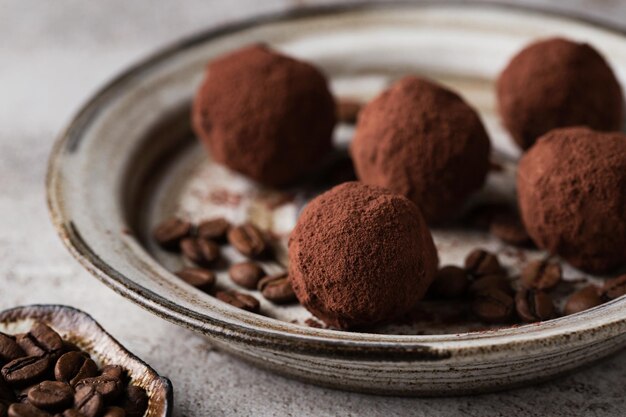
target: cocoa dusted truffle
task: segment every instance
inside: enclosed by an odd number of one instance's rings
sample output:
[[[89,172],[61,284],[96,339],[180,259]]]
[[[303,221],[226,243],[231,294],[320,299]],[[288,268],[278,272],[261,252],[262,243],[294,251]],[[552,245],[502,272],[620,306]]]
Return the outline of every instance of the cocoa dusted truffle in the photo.
[[[390,192],[382,188],[365,185],[357,182],[348,182],[335,187],[314,199],[305,207],[289,240],[289,275],[295,292],[301,304],[316,316],[332,326],[343,329],[380,323],[396,318],[409,311],[424,295],[436,272],[438,260],[432,237],[417,206],[404,197]]]
[[[411,76],[403,78],[368,104],[361,112],[351,150],[358,178],[365,183],[384,187],[406,196],[420,207],[428,223],[438,223],[451,219],[468,197],[482,186],[489,168],[490,142],[482,123],[476,112],[457,94],[431,81]]]
[[[576,267],[592,273],[607,272],[626,263],[626,135],[619,133],[602,133],[583,128],[564,128],[552,131],[540,138],[537,142],[522,158],[519,165],[517,179],[518,197],[522,218],[529,234],[538,246],[560,256]]]
[[[596,130],[605,131],[618,130],[622,122],[623,101],[621,88],[613,72],[602,56],[590,45],[559,38],[553,38],[532,43],[516,55],[500,75],[497,84],[497,94],[500,113],[505,126],[522,149],[527,149],[533,145],[538,137],[555,128],[584,125]]]
[[[241,49],[217,59],[209,64],[204,81],[196,95],[193,107],[193,125],[195,131],[216,161],[261,183],[272,186],[282,186],[293,182],[311,170],[331,149],[331,137],[335,122],[335,103],[323,74],[312,65],[277,53],[262,45],[255,45]]]

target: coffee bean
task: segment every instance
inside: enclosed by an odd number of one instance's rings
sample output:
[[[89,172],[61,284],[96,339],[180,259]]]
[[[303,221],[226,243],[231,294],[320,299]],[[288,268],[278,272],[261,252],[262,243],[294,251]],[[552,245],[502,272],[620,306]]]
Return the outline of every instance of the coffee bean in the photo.
[[[31,404],[25,403],[14,403],[9,406],[8,411],[8,417],[51,417],[51,414],[39,409]]]
[[[502,268],[496,256],[488,251],[481,249],[476,249],[467,256],[465,260],[465,269],[467,273],[476,278],[482,276],[500,273],[502,272]]]
[[[607,300],[611,300],[622,296],[626,294],[626,275],[622,275],[615,278],[606,280],[604,284],[601,289],[601,294],[603,298]]]
[[[122,385],[120,380],[115,378],[109,378],[111,377],[100,375],[102,376],[87,378],[83,379],[77,383],[76,388],[78,390],[86,386],[93,386],[106,402],[114,399],[120,394],[122,389]]]
[[[429,290],[434,295],[443,298],[457,298],[462,296],[468,287],[469,281],[466,271],[462,268],[455,266],[443,266],[437,273]]]
[[[126,394],[122,405],[127,417],[142,417],[145,413],[148,406],[148,396],[146,392],[143,388],[133,385],[128,385],[126,390]]]
[[[52,364],[49,356],[28,356],[26,357],[18,358],[8,363],[2,368],[1,373],[5,380],[12,385],[27,385],[44,376]]]
[[[55,380],[68,383],[73,386],[79,381],[85,378],[96,376],[98,371],[97,366],[93,360],[88,357],[84,352],[73,351],[63,354],[57,361],[54,370]]]
[[[220,300],[229,304],[235,307],[240,308],[247,311],[254,312],[259,312],[260,304],[258,300],[252,296],[238,292],[233,290],[227,291],[221,291],[217,292],[216,297]]]
[[[513,290],[507,278],[502,274],[494,274],[490,275],[486,275],[477,279],[470,284],[469,289],[469,293],[476,294],[485,291],[491,288],[496,288],[506,293],[506,294],[513,295]]]
[[[185,238],[180,241],[180,248],[184,257],[197,264],[203,266],[208,266],[216,262],[220,256],[220,250],[218,245],[214,242],[205,238],[190,238]]]
[[[521,275],[521,281],[523,285],[528,288],[532,288],[542,290],[548,290],[554,288],[561,280],[562,271],[561,267],[558,263],[550,262],[544,259],[530,262],[523,268]]]
[[[472,310],[477,317],[486,322],[491,323],[502,323],[507,322],[511,319],[514,307],[514,302],[513,298],[504,292],[496,288],[489,288],[489,289],[479,293],[476,295],[472,303]]]
[[[166,249],[177,249],[180,241],[191,234],[192,228],[192,224],[189,222],[176,217],[171,217],[159,224],[153,231],[153,236],[159,245]]]
[[[102,417],[125,417],[126,413],[123,408],[118,407],[114,406],[112,406],[105,409],[103,414]]]
[[[268,276],[260,280],[257,288],[266,299],[276,304],[285,304],[293,302],[297,299],[287,273],[274,276]]]
[[[555,308],[551,297],[543,291],[532,288],[523,288],[515,295],[515,303],[518,316],[524,321],[529,323],[533,322],[549,320],[555,316]]]
[[[45,354],[58,354],[64,347],[64,342],[58,334],[48,326],[40,322],[36,322],[28,333],[18,335],[15,340],[28,356],[41,356]]]
[[[363,105],[361,102],[353,99],[345,98],[339,98],[336,103],[337,120],[342,123],[355,124],[357,120],[359,114]]]
[[[121,366],[117,365],[105,365],[101,371],[101,375],[110,378],[119,380],[123,382],[127,380],[126,372]]]
[[[507,243],[517,246],[528,246],[532,241],[520,219],[517,213],[509,211],[507,212],[496,214],[490,222],[489,230],[492,235]]]
[[[262,267],[256,263],[248,261],[246,261],[231,266],[228,271],[230,277],[233,282],[243,287],[250,289],[256,289],[258,283],[266,274]]]
[[[203,268],[199,268],[187,267],[177,272],[176,275],[188,284],[193,286],[203,291],[208,292],[212,289],[215,283],[216,279],[215,274],[211,271]]]
[[[231,225],[226,219],[222,218],[215,218],[213,219],[205,220],[198,225],[198,236],[204,238],[215,241],[221,242],[226,240],[226,235]]]
[[[72,404],[74,393],[71,387],[65,383],[57,381],[44,381],[39,384],[28,391],[27,397],[29,402],[33,405],[41,409],[50,410],[57,410],[65,408]]]
[[[75,409],[68,409],[64,411],[62,416],[65,417],[85,417],[85,415],[79,411]]]
[[[601,289],[593,285],[589,285],[570,295],[564,307],[564,314],[567,315],[573,314],[595,307],[602,304]]]
[[[102,411],[104,404],[102,397],[96,390],[94,386],[87,385],[78,388],[74,396],[74,407],[86,417],[97,417]]]
[[[24,334],[20,334],[16,335],[16,342],[25,353],[29,356],[41,356],[46,353],[35,341],[33,336],[29,332]]]
[[[252,258],[262,256],[267,250],[267,244],[262,232],[257,227],[250,223],[245,224],[240,226],[234,227],[229,230],[227,235],[229,243],[243,255]]]
[[[22,348],[18,345],[14,338],[3,333],[0,333],[0,361],[4,362],[8,362],[10,361],[26,355]]]

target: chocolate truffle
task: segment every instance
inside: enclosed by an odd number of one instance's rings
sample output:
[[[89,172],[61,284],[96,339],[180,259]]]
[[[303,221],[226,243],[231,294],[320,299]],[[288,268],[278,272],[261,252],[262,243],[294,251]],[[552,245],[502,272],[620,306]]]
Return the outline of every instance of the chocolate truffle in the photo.
[[[587,126],[593,129],[603,131],[619,130],[622,122],[623,101],[621,88],[613,72],[602,56],[590,45],[559,38],[553,38],[533,43],[525,48],[515,56],[501,74],[497,82],[497,92],[499,111],[505,126],[522,149],[527,149],[535,143],[536,139],[554,128],[576,126]]]
[[[521,159],[518,169],[517,181],[519,205],[524,224],[533,240],[538,246],[560,256],[576,267],[592,273],[604,273],[626,263],[626,135],[619,133],[602,133],[579,127],[554,130],[543,136]]]
[[[293,182],[311,170],[331,149],[332,133],[335,123],[335,104],[323,74],[310,64],[279,54],[262,45],[254,45],[236,51],[215,60],[209,64],[204,81],[196,95],[192,111],[194,130],[216,161],[261,183],[271,186],[282,186]]]
[[[489,168],[490,143],[486,132],[476,112],[457,94],[428,80],[410,76],[403,78],[372,101],[361,111],[351,150],[358,178],[365,183],[385,187],[407,197],[419,206],[429,223],[438,223],[451,219],[470,195],[482,186]]]
[[[330,325],[342,329],[370,325],[394,319],[409,311],[424,295],[436,272],[438,260],[432,237],[417,206],[403,196],[392,193],[382,188],[365,185],[357,182],[348,182],[335,187],[314,199],[305,207],[289,240],[289,275],[295,292],[299,300],[310,312]]]

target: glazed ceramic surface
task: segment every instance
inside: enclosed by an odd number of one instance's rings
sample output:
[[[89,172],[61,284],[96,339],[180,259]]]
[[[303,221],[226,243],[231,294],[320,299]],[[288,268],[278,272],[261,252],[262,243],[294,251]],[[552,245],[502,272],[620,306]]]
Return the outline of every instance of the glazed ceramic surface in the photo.
[[[626,79],[626,39],[619,33],[579,21],[527,11],[480,6],[407,5],[403,6],[320,10],[238,24],[202,34],[171,47],[128,70],[99,92],[81,111],[60,138],[50,161],[47,190],[53,221],[70,251],[96,276],[119,293],[159,315],[210,337],[214,344],[249,361],[282,374],[330,387],[385,394],[420,395],[448,395],[496,390],[552,377],[616,351],[626,342],[625,300],[619,299],[580,314],[531,325],[492,329],[464,318],[467,311],[424,302],[408,322],[371,329],[366,333],[344,332],[305,326],[310,314],[300,306],[277,307],[262,299],[262,315],[252,314],[231,307],[183,283],[172,272],[184,265],[180,257],[160,250],[150,239],[150,229],[172,213],[194,220],[223,215],[235,223],[250,220],[277,236],[279,261],[263,265],[271,273],[285,269],[285,242],[303,204],[330,184],[327,180],[345,158],[340,151],[297,188],[282,191],[265,189],[214,163],[193,137],[189,124],[189,103],[203,75],[206,63],[218,55],[253,42],[264,42],[281,51],[316,63],[329,77],[336,95],[367,100],[403,74],[418,74],[432,78],[460,92],[480,113],[495,145],[495,158],[504,168],[491,174],[486,188],[470,205],[485,200],[509,201],[514,198],[515,147],[500,125],[495,110],[493,81],[515,51],[536,38],[557,35],[590,42],[607,56],[621,81]],[[469,251],[480,246],[497,252],[513,277],[524,263],[543,254],[509,247],[483,233],[453,229],[437,229],[433,231],[442,264],[460,264]],[[589,281],[599,280],[565,267],[567,283],[558,298]],[[346,125],[336,129],[336,146],[345,149],[353,131]],[[218,272],[218,286],[232,287],[224,271]],[[229,247],[223,253],[230,262],[242,259]]]
[[[58,305],[33,305],[14,308],[0,312],[0,331],[9,334],[13,334],[27,332],[37,320],[48,325],[61,335],[63,339],[74,343],[89,354],[101,366],[112,364],[121,366],[127,370],[132,384],[139,386],[145,389],[149,397],[149,405],[144,417],[169,417],[172,411],[173,399],[173,393],[170,381],[166,378],[161,377],[145,363],[128,351],[116,340],[110,335],[89,315],[79,310],[70,307]]]

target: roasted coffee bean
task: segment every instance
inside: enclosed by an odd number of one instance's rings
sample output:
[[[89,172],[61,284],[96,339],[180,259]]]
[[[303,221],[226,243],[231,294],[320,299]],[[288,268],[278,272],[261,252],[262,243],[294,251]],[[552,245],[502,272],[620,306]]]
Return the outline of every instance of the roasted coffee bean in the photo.
[[[488,323],[504,323],[510,320],[512,316],[514,307],[514,302],[513,298],[504,292],[496,288],[489,288],[489,289],[479,293],[476,295],[472,303],[472,310],[477,317]]]
[[[191,237],[182,239],[180,243],[180,248],[184,257],[197,264],[203,266],[208,266],[213,264],[220,258],[220,250],[218,245],[214,242],[205,238],[195,238]]]
[[[250,223],[247,223],[240,226],[234,227],[229,230],[227,235],[229,243],[243,255],[252,258],[263,255],[267,250],[267,244],[263,234],[257,227]]]
[[[363,105],[361,102],[353,99],[345,98],[339,98],[336,103],[337,120],[342,123],[355,124],[357,120],[359,114]]]
[[[435,296],[443,298],[457,298],[462,296],[468,288],[469,281],[467,273],[464,269],[456,266],[443,266],[437,273],[429,290]]]
[[[491,288],[495,288],[500,290],[512,296],[514,292],[507,278],[502,274],[494,274],[492,275],[486,275],[477,279],[470,284],[469,289],[469,293],[476,294],[485,291]]]
[[[555,316],[555,308],[551,297],[546,292],[532,288],[523,288],[516,293],[515,300],[516,311],[519,317],[524,321],[529,323],[533,322],[549,320]]]
[[[231,225],[226,219],[222,218],[216,218],[212,219],[206,220],[199,224],[197,232],[198,236],[204,238],[220,242],[226,240],[226,235]]]
[[[115,399],[121,392],[122,388],[122,384],[119,379],[101,375],[96,377],[87,378],[83,379],[76,384],[76,389],[79,390],[86,386],[93,386],[106,402]]]
[[[595,307],[602,304],[601,289],[593,285],[589,285],[570,295],[564,307],[564,314],[567,315],[573,314]]]
[[[520,219],[517,213],[510,211],[497,214],[496,213],[490,223],[489,230],[492,235],[507,243],[517,246],[528,246],[532,241]]]
[[[602,287],[601,292],[602,297],[607,300],[611,300],[622,296],[626,294],[626,275],[622,275],[615,278],[607,280]]]
[[[8,363],[2,368],[1,373],[5,380],[12,385],[27,385],[44,376],[52,364],[49,356],[28,356],[26,357],[18,358]]]
[[[521,281],[523,286],[540,290],[548,290],[554,288],[561,280],[562,271],[561,267],[558,263],[550,262],[544,259],[530,262],[523,268],[521,275]]]
[[[268,276],[260,280],[257,288],[266,299],[276,304],[287,304],[296,301],[296,296],[287,273],[274,276]]]
[[[72,405],[74,393],[71,387],[66,383],[55,381],[44,381],[39,384],[28,391],[27,397],[29,402],[38,408],[52,411],[62,409]]]
[[[154,229],[153,234],[154,239],[156,240],[158,244],[167,249],[177,249],[180,241],[191,234],[192,228],[192,224],[189,222],[176,217],[171,217],[162,222]]]
[[[254,312],[258,312],[260,308],[260,304],[258,300],[252,296],[238,292],[233,290],[227,291],[221,291],[217,292],[216,297],[220,300],[229,304],[235,307],[240,308],[247,311]]]
[[[73,386],[79,381],[85,378],[96,376],[98,371],[97,366],[93,360],[88,357],[88,355],[83,352],[74,351],[63,354],[57,361],[54,370],[55,380],[68,383]]]
[[[250,261],[246,261],[231,266],[228,271],[230,277],[233,282],[243,287],[250,289],[256,289],[258,283],[266,274],[262,267],[256,263]]]
[[[26,354],[28,356],[43,356],[47,352],[37,344],[33,336],[29,333],[24,334],[20,334],[16,335],[16,342],[20,347]]]
[[[48,326],[40,322],[36,322],[28,333],[19,335],[17,336],[16,341],[28,356],[40,356],[46,354],[58,354],[64,347],[64,342],[58,334]]]
[[[33,405],[26,403],[14,403],[9,406],[8,411],[8,417],[51,417],[51,414],[39,409]]]
[[[73,409],[68,409],[64,411],[62,416],[65,417],[85,417],[85,415],[79,411],[75,409],[71,408]]]
[[[502,268],[497,257],[493,254],[483,249],[476,249],[467,256],[465,260],[465,269],[467,273],[476,278],[482,276],[500,273],[502,272]]]
[[[177,272],[176,275],[184,281],[189,284],[205,292],[209,292],[215,284],[216,278],[214,273],[208,269],[200,268],[187,267]]]
[[[122,406],[126,414],[126,417],[143,417],[147,409],[148,405],[148,396],[146,392],[143,388],[133,385],[128,385],[126,389],[126,394]]]
[[[86,417],[97,417],[101,412],[103,410],[104,402],[101,395],[96,390],[94,386],[87,385],[78,388],[74,396],[74,407]]]
[[[8,362],[10,361],[26,355],[22,348],[19,346],[14,338],[3,333],[0,333],[0,361],[4,362]]]
[[[124,409],[119,407],[113,406],[105,409],[103,414],[102,417],[125,417],[126,413]]]
[[[126,381],[127,377],[125,370],[121,366],[117,365],[105,365],[101,371],[101,375],[113,379],[117,379],[123,382]]]

